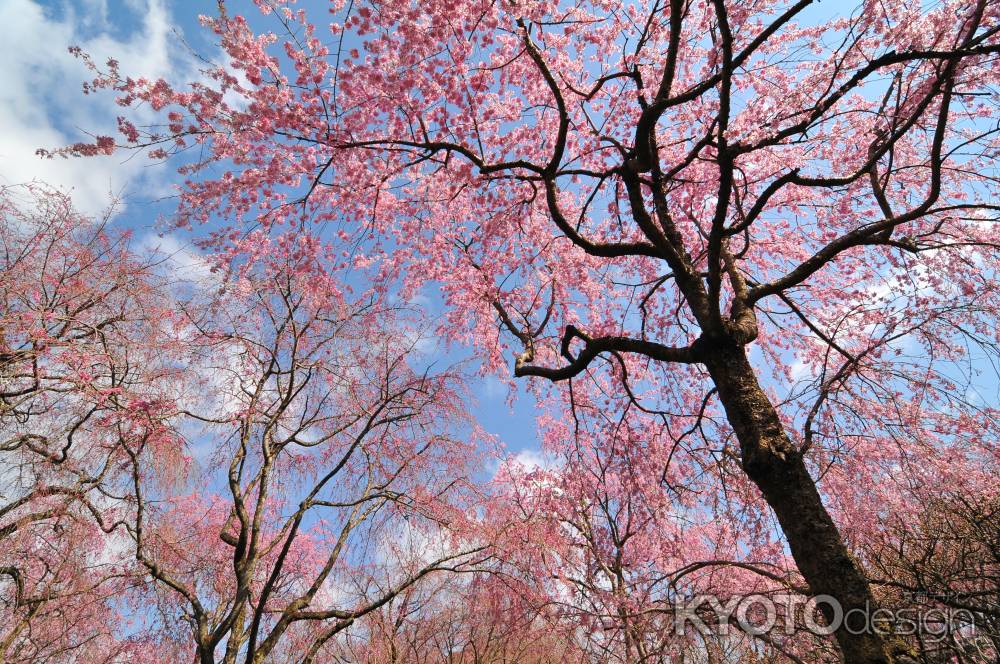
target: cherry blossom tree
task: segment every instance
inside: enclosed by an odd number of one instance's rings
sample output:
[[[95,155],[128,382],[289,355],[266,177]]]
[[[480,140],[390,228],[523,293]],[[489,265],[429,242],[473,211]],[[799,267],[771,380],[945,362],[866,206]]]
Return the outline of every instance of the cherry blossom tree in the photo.
[[[184,314],[172,330],[180,377],[169,408],[147,410],[147,420],[122,443],[130,459],[129,515],[122,518],[138,560],[148,576],[160,618],[161,650],[200,662],[329,661],[352,625],[436,573],[470,570],[488,558],[484,544],[465,536],[477,495],[471,481],[478,436],[464,408],[462,375],[456,370],[424,371],[415,364],[419,337],[401,314],[370,300],[353,301],[328,272],[320,250],[293,239],[272,245],[267,260],[235,275],[219,293],[208,292],[183,304]],[[186,490],[161,486],[149,472],[165,439],[182,439],[203,460],[183,473]]]
[[[75,661],[197,661],[202,662],[327,661],[353,624],[444,571],[474,570],[490,556],[471,527],[480,495],[470,480],[483,439],[467,414],[462,371],[421,368],[419,318],[366,297],[357,299],[324,267],[331,262],[322,245],[295,238],[276,241],[264,258],[228,276],[188,283],[158,256],[140,260],[125,236],[74,212],[68,196],[40,184],[0,191],[3,311],[0,527],[0,662]]]
[[[542,595],[535,602],[550,607],[546,614],[557,629],[575,636],[576,647],[593,662],[669,662],[689,659],[732,662],[755,651],[790,660],[809,652],[809,661],[827,661],[826,643],[810,635],[786,599],[805,604],[809,593],[763,512],[761,502],[734,459],[713,459],[714,450],[687,444],[646,419],[621,410],[630,402],[623,394],[619,404],[577,388],[573,392],[573,420],[566,422],[549,417],[542,423],[543,443],[552,455],[545,467],[528,468],[515,462],[505,466],[501,479],[509,484],[507,512],[495,518],[523,524],[524,541],[504,542],[500,556]],[[741,624],[737,608],[749,597],[772,597],[781,629],[771,634],[757,632],[758,616]],[[700,426],[710,428],[707,418]]]
[[[503,575],[496,566],[491,566],[484,574],[439,576],[432,582],[412,587],[379,610],[368,615],[355,633],[343,643],[340,656],[346,661],[362,661],[374,664],[429,664],[443,662],[458,664],[501,664],[519,662],[530,664],[571,664],[588,661],[585,653],[563,627],[548,619],[544,611],[530,603],[531,591]]]
[[[227,59],[193,83],[131,79],[113,61],[98,67],[86,90],[113,89],[123,106],[148,105],[164,114],[164,125],[139,128],[123,116],[121,140],[105,137],[60,151],[64,155],[147,147],[157,159],[197,146],[198,156],[185,162],[177,226],[226,219],[209,242],[238,261],[259,256],[269,234],[328,232],[349,246],[339,261],[401,283],[404,298],[432,285],[442,290],[449,311],[440,333],[478,348],[487,370],[503,372],[513,353],[513,372],[557,406],[586,382],[657,425],[677,450],[663,464],[697,464],[690,440],[735,463],[774,516],[809,594],[833,596],[845,611],[878,607],[859,546],[893,516],[920,511],[908,486],[955,487],[974,497],[996,477],[997,410],[981,393],[996,343],[995,153],[1000,6],[990,0],[949,0],[931,5],[895,0],[866,0],[831,17],[814,1],[658,0],[643,2],[492,3],[481,0],[430,3],[332,2],[330,25],[283,1],[257,1],[273,28],[260,31],[225,7],[202,21],[217,37]],[[890,634],[835,632],[845,662],[889,662],[904,658],[906,647]]]
[[[74,212],[68,195],[46,186],[35,184],[0,188],[0,520],[0,662],[113,661],[132,646],[121,634],[126,619],[115,604],[116,596],[131,586],[128,560],[94,521],[112,517],[115,501],[103,492],[104,483],[116,475],[122,452],[108,428],[132,405],[130,396],[148,388],[142,344],[158,321],[147,266],[134,259],[125,236],[109,232],[103,226]]]

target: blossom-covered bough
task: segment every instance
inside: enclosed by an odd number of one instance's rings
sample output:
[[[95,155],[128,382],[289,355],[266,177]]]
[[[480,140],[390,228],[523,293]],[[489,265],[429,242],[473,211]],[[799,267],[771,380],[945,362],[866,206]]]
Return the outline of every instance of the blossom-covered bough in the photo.
[[[943,485],[973,495],[989,484],[996,462],[997,412],[977,391],[996,348],[996,90],[1000,49],[1000,5],[989,0],[951,0],[928,6],[895,0],[867,0],[831,15],[815,2],[656,0],[652,2],[332,2],[333,23],[320,28],[288,3],[258,1],[278,30],[257,34],[246,19],[226,12],[203,21],[215,31],[228,60],[191,86],[126,78],[113,61],[88,87],[113,88],[124,106],[147,104],[167,114],[164,126],[139,129],[123,117],[123,147],[150,147],[157,159],[196,144],[200,157],[187,165],[177,222],[181,227],[222,216],[231,226],[212,238],[233,256],[254,256],[261,238],[330,230],[351,247],[342,263],[402,280],[404,296],[432,283],[443,289],[449,311],[443,334],[477,345],[488,368],[501,371],[506,348],[515,351],[514,375],[579,386],[588,379],[615,386],[633,416],[673,435],[677,454],[665,455],[666,466],[696,456],[684,434],[706,417],[724,413],[720,458],[735,458],[772,510],[810,594],[833,596],[845,612],[878,605],[863,566],[850,547],[876,530],[887,512],[904,513]],[[906,655],[902,643],[875,631],[836,631],[836,640],[847,662],[891,662]],[[107,137],[63,154],[114,148]]]

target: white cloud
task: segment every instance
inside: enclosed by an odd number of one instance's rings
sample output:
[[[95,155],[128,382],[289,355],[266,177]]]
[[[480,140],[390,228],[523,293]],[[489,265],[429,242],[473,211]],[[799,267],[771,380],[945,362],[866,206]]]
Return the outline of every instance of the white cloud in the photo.
[[[116,116],[122,114],[111,94],[83,95],[81,85],[89,76],[82,63],[66,51],[69,46],[78,45],[99,64],[114,56],[132,76],[159,77],[177,70],[178,60],[172,56],[172,24],[163,0],[130,1],[128,5],[139,20],[135,30],[124,36],[110,30],[108,4],[102,0],[84,0],[68,7],[58,17],[31,0],[6,0],[0,4],[0,21],[5,36],[0,42],[0,60],[5,64],[0,73],[0,184],[13,184],[38,179],[71,191],[78,209],[88,214],[100,214],[117,195],[129,196],[129,186],[153,168],[162,177],[167,172],[161,167],[151,167],[143,156],[128,160],[129,154],[79,159],[40,159],[35,153],[38,148],[55,148],[87,139],[85,132],[118,136]],[[153,183],[146,178],[142,191],[148,196]]]
[[[540,450],[526,449],[518,453],[513,457],[513,461],[521,466],[528,471],[539,470],[550,471],[559,469],[561,465],[557,459],[551,456],[546,454]]]
[[[180,285],[196,287],[202,289],[218,289],[223,283],[222,273],[212,271],[212,262],[188,243],[183,242],[173,233],[161,235],[150,233],[141,239],[138,249],[141,254],[148,255],[151,260],[158,264],[161,270]]]
[[[504,477],[522,477],[537,470],[548,472],[560,472],[563,468],[565,463],[557,457],[536,448],[526,448],[514,454],[509,454],[502,458],[491,461],[488,467],[489,473],[495,478],[502,473]]]
[[[405,571],[419,569],[446,557],[458,554],[460,550],[443,529],[417,527],[407,519],[393,524],[382,533],[376,558],[391,573],[401,574]]]

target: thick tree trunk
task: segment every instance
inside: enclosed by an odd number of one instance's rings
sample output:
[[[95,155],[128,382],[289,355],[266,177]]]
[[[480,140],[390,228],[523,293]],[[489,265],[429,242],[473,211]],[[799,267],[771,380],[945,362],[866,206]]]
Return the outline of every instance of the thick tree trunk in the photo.
[[[718,394],[741,447],[742,465],[746,473],[761,491],[778,518],[797,566],[814,595],[828,595],[839,601],[845,616],[853,609],[860,609],[870,616],[876,607],[868,582],[850,555],[837,528],[823,504],[814,481],[810,475],[798,450],[787,435],[774,407],[760,386],[743,347],[733,344],[705,348],[704,360],[718,390]],[[859,630],[852,620],[852,633],[842,627],[834,633],[847,664],[889,664],[894,661],[886,640],[870,629]],[[828,620],[832,619],[832,609],[820,602],[820,608]]]
[[[215,664],[214,648],[207,646],[199,646],[196,657],[196,661],[200,664]]]

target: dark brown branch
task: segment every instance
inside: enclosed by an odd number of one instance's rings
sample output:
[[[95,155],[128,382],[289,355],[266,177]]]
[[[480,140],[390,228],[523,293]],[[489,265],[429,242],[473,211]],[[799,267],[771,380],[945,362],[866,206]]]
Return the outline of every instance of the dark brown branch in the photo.
[[[693,346],[683,347],[671,347],[649,341],[620,336],[608,336],[592,338],[570,324],[564,333],[561,345],[561,353],[570,363],[556,368],[533,365],[534,353],[526,351],[518,356],[515,367],[515,376],[539,376],[555,382],[570,379],[585,370],[594,359],[602,353],[608,352],[640,354],[655,360],[665,362],[694,363],[699,361]],[[585,343],[580,353],[574,357],[570,348],[574,339],[580,339]]]

